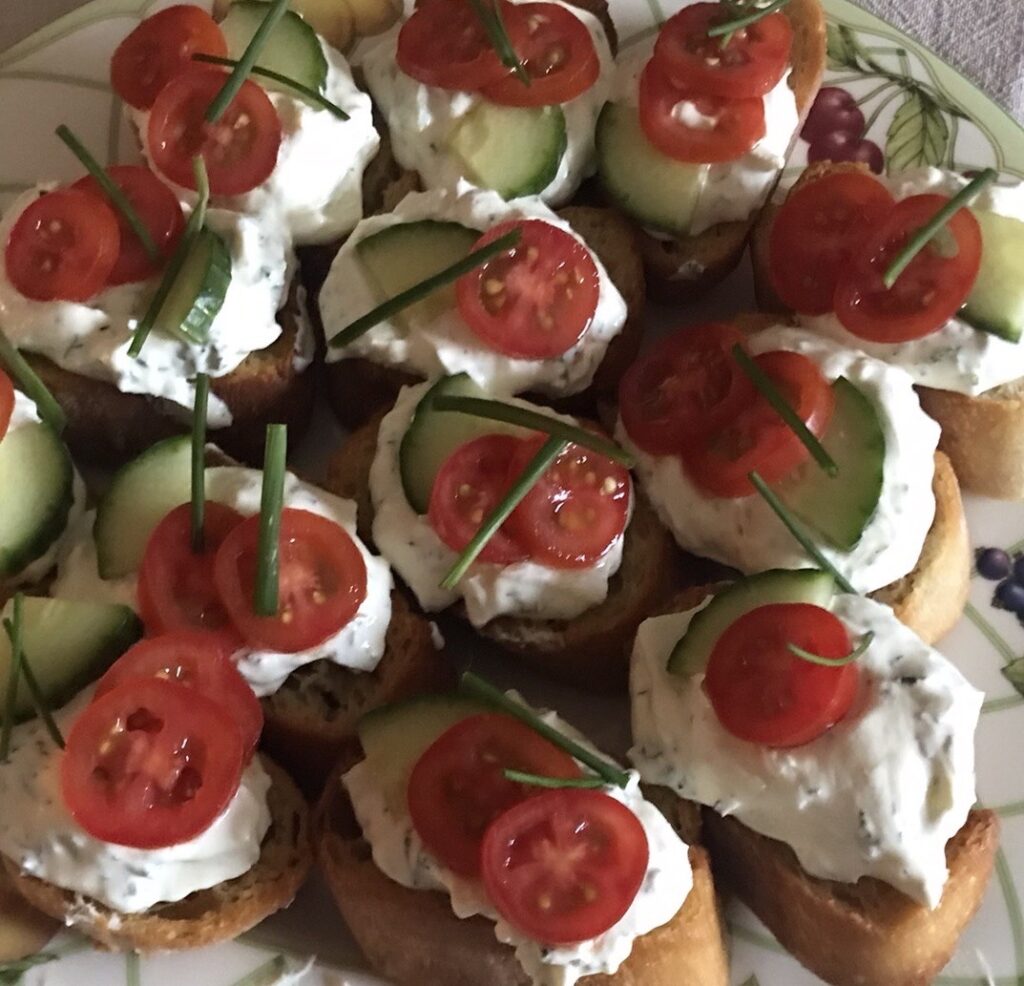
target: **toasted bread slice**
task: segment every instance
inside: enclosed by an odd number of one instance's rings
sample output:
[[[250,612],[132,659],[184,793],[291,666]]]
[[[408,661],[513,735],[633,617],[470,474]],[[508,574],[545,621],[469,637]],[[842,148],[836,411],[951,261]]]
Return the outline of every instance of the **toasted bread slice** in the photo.
[[[312,863],[308,805],[285,771],[264,758],[263,763],[273,782],[267,797],[272,819],[258,862],[245,874],[207,890],[198,891],[178,902],[159,905],[139,914],[123,914],[89,898],[78,895],[21,872],[10,859],[3,857],[3,863],[18,892],[35,908],[92,938],[101,948],[112,950],[132,950],[144,953],[191,949],[231,940],[290,903],[306,877]]]
[[[17,961],[39,952],[61,927],[60,923],[32,908],[15,889],[13,883],[4,869],[0,868],[0,965]]]
[[[519,964],[512,948],[495,940],[493,923],[479,916],[463,920],[455,916],[446,897],[439,892],[408,889],[388,879],[374,864],[336,772],[326,791],[318,815],[316,840],[318,859],[341,913],[374,971],[401,986],[422,986],[427,983],[448,986],[530,986],[531,980]],[[581,986],[724,986],[728,981],[727,956],[707,855],[700,847],[690,847],[694,885],[682,908],[670,922],[635,941],[631,955],[615,974],[587,976],[580,980]]]

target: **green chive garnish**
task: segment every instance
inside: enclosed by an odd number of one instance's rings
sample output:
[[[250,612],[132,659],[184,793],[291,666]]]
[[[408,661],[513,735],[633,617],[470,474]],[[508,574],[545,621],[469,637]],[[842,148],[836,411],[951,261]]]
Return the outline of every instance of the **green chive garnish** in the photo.
[[[479,529],[440,584],[443,589],[453,589],[458,583],[486,545],[543,474],[569,444],[561,438],[553,436],[548,438],[528,464],[521,476],[481,525]]]
[[[203,553],[205,546],[205,453],[209,388],[210,383],[208,374],[200,373],[196,379],[196,390],[192,422],[191,451],[191,535],[192,551],[197,554]]]
[[[0,360],[19,384],[26,395],[35,403],[41,419],[59,434],[64,431],[67,421],[62,408],[39,377],[18,350],[0,330]]]
[[[738,342],[731,351],[740,367],[753,383],[755,387],[798,438],[822,469],[831,477],[838,476],[839,467],[818,439],[807,427],[803,420],[796,414],[774,382],[747,353]]]
[[[555,789],[562,788],[589,789],[599,788],[606,785],[606,781],[599,777],[557,778],[539,775],[506,768],[503,772],[505,778],[512,781],[532,786]]]
[[[804,649],[792,643],[787,644],[788,650],[796,656],[806,661],[819,665],[829,667],[840,667],[853,662],[867,650],[874,638],[874,631],[867,631],[860,639],[852,651],[848,654],[839,658],[827,658]]]
[[[21,617],[21,597],[18,593],[13,602],[15,622],[16,640],[12,638],[11,656],[7,682],[7,688],[3,721],[0,727],[0,763],[8,760],[11,732],[13,727],[19,681],[21,671],[22,653],[20,627]]]
[[[284,956],[279,954],[234,982],[231,986],[272,986],[280,980],[288,968],[287,962]]]
[[[250,70],[251,75],[268,79],[278,83],[294,91],[306,100],[331,113],[340,120],[347,121],[350,117],[343,109],[317,91],[279,72],[254,65]],[[198,53],[191,56],[194,61],[226,67],[235,67],[239,66],[239,61],[234,59]]]
[[[93,157],[84,145],[67,126],[62,124],[56,128],[55,134],[67,145],[98,184],[115,209],[120,213],[140,241],[149,259],[154,262],[160,261],[161,255],[149,230],[135,211],[128,198]]]
[[[52,740],[60,749],[64,749],[65,745],[63,738],[55,722],[23,648],[22,631],[23,617],[22,612],[24,596],[18,592],[13,599],[13,619],[4,618],[3,625],[11,644],[12,656],[12,667],[17,665],[24,680],[37,714],[42,720]],[[13,722],[13,709],[11,715],[5,717],[5,728],[8,722]],[[4,748],[0,759],[6,759],[8,750]]]
[[[267,617],[277,616],[279,597],[279,548],[280,524],[283,501],[287,448],[287,427],[282,424],[267,425],[263,476],[256,580],[253,605],[257,615]]]
[[[755,470],[747,474],[751,483],[795,539],[821,570],[832,575],[837,585],[846,593],[857,594],[853,586],[838,570],[820,550],[802,529],[796,519]]]
[[[532,80],[516,51],[507,32],[500,8],[501,0],[494,0],[493,4],[485,0],[470,0],[470,3],[483,26],[493,47],[504,65],[513,70],[514,74],[528,87],[532,84]]]
[[[465,257],[439,272],[414,285],[378,306],[343,329],[330,340],[331,347],[342,347],[351,343],[375,326],[415,304],[435,291],[480,266],[492,257],[515,246],[521,238],[521,229],[515,229],[488,244],[473,251]]]
[[[460,678],[458,690],[520,720],[593,771],[608,784],[624,788],[630,779],[628,774],[574,741],[543,721],[529,709],[505,695],[501,690],[474,673],[467,671]]]
[[[629,468],[633,466],[633,457],[615,442],[601,435],[532,410],[490,399],[442,395],[431,400],[430,406],[438,411],[453,412],[506,423],[541,432],[587,448],[599,453]]]
[[[998,172],[991,168],[986,168],[938,211],[930,221],[916,231],[888,267],[883,277],[883,282],[890,290],[916,256],[961,208],[967,206],[980,191],[998,177]]]
[[[707,32],[707,36],[711,38],[726,36],[730,36],[736,32],[756,22],[787,5],[791,0],[776,0],[763,8],[757,8],[749,13],[711,27]],[[728,44],[728,39],[723,42],[723,46]]]
[[[287,10],[289,0],[273,0],[262,22],[255,32],[244,52],[227,78],[223,87],[207,109],[205,116],[207,123],[215,123],[236,96],[256,62],[272,31]]]
[[[21,982],[21,977],[31,969],[57,960],[62,957],[58,954],[47,952],[39,952],[33,955],[17,960],[0,963],[0,984],[16,984]]]

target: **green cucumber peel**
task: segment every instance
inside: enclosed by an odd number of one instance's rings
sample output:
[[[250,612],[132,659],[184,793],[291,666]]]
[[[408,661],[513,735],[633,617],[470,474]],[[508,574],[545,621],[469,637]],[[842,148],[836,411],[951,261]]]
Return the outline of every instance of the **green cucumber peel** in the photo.
[[[205,550],[205,452],[208,404],[210,382],[208,374],[200,373],[196,379],[196,390],[192,422],[191,445],[191,544],[193,553],[200,554]]]
[[[868,648],[873,640],[875,635],[873,631],[867,631],[859,640],[852,650],[847,655],[837,658],[828,658],[814,653],[791,643],[787,643],[787,649],[795,656],[814,664],[827,667],[841,667],[851,663],[859,658]]]
[[[503,773],[505,778],[511,781],[531,786],[553,789],[567,788],[582,789],[594,789],[606,786],[606,782],[599,777],[558,778],[533,774],[512,769],[505,769]]]
[[[253,605],[257,616],[272,617],[277,616],[279,603],[279,544],[287,449],[287,427],[282,424],[267,425],[262,485],[257,568]]]
[[[63,433],[67,423],[66,415],[59,404],[39,377],[18,350],[0,330],[0,360],[19,384],[26,395],[35,402],[40,418],[58,434]]]

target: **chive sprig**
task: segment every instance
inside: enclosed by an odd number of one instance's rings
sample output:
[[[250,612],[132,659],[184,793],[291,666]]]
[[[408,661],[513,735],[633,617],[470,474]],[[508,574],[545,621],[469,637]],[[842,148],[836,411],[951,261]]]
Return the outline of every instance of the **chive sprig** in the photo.
[[[585,776],[574,778],[561,778],[546,776],[506,768],[503,772],[505,778],[511,781],[531,786],[553,789],[565,788],[584,789],[593,789],[605,786],[607,782],[597,776]]]
[[[706,33],[709,38],[723,37],[722,43],[723,47],[727,45],[734,33],[754,23],[775,12],[788,4],[791,0],[773,0],[773,2],[764,7],[756,8],[749,13],[741,15],[724,22],[712,26]]]
[[[873,631],[868,631],[861,636],[858,642],[848,654],[838,658],[828,658],[807,650],[793,643],[788,643],[787,648],[793,655],[811,663],[827,667],[842,667],[855,661],[867,650],[873,640],[875,635]]]
[[[470,4],[483,26],[494,49],[503,65],[511,69],[523,84],[528,87],[532,84],[532,80],[509,37],[500,8],[501,0],[470,0]]]
[[[279,601],[279,568],[280,526],[283,504],[287,449],[287,427],[282,424],[267,425],[262,487],[257,566],[253,605],[257,616],[272,617],[278,615]]]
[[[67,424],[66,416],[60,405],[33,369],[6,335],[0,329],[0,360],[21,387],[24,392],[36,405],[40,418],[56,432],[61,435]]]

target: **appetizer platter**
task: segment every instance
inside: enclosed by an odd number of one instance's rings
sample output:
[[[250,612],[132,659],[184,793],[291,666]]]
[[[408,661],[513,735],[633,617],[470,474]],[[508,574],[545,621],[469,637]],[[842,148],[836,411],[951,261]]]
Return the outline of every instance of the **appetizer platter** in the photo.
[[[0,415],[0,983],[255,986],[276,984],[570,986],[1008,986],[1024,980],[1024,786],[1014,761],[1024,723],[1024,329],[1024,131],[947,65],[845,0],[607,0],[227,0],[194,4],[94,0],[0,56]]]

